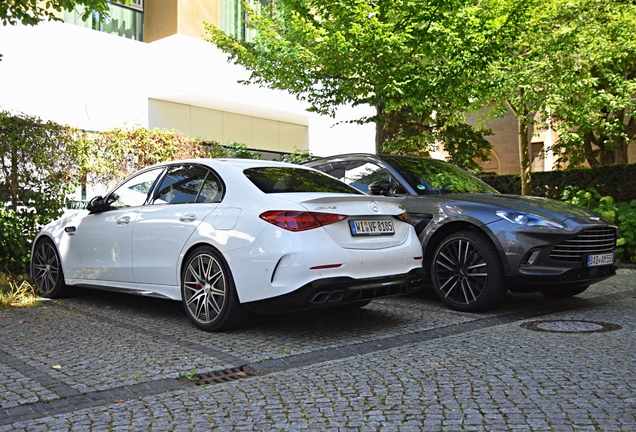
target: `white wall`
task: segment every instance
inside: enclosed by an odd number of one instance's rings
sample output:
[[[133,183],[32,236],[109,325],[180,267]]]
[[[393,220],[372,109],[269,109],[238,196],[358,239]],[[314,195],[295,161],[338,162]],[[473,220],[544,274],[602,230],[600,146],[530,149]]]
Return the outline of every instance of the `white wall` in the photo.
[[[372,125],[335,124],[341,121],[351,120],[373,112],[366,108],[342,108],[334,119],[305,112],[306,105],[285,92],[238,84],[236,80],[248,78],[249,73],[240,67],[227,63],[225,55],[207,42],[181,35],[177,35],[147,44],[64,23],[43,23],[35,27],[13,26],[0,26],[0,51],[4,56],[0,64],[0,108],[36,116],[93,131],[105,130],[124,125],[148,127],[148,99],[158,99],[300,125],[309,126],[309,151],[320,156],[357,151],[374,152],[374,129]]]

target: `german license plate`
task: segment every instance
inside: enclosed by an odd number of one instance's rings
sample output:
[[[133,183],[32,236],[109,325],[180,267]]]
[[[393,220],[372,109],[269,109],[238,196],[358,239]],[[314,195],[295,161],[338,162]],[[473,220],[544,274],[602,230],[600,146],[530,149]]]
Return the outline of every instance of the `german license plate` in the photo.
[[[356,236],[361,235],[391,235],[395,234],[393,220],[349,220],[352,235]]]
[[[587,258],[587,266],[589,267],[606,265],[614,263],[614,253],[607,253],[605,254],[601,254],[589,255]]]

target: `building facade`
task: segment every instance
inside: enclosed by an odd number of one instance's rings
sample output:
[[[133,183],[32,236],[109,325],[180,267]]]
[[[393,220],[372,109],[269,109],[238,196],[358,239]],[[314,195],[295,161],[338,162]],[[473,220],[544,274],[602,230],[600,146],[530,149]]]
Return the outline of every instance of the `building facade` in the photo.
[[[307,106],[288,93],[237,83],[249,77],[249,71],[228,62],[227,56],[205,40],[205,23],[210,23],[237,37],[249,40],[253,36],[244,24],[242,0],[133,0],[131,5],[111,4],[107,20],[95,14],[86,20],[81,19],[81,10],[62,14],[63,22],[46,22],[34,27],[16,26],[0,26],[0,43],[3,59],[0,63],[0,109],[31,115],[92,131],[101,131],[123,126],[173,129],[188,137],[221,142],[242,142],[249,148],[275,155],[298,150],[308,150],[319,157],[348,152],[374,152],[375,133],[373,124],[359,125],[346,121],[374,115],[369,107],[342,108],[335,119],[307,112]],[[484,171],[500,174],[519,173],[516,119],[507,115],[488,123],[494,134],[486,138],[494,145],[490,161],[481,163]],[[532,172],[554,169],[554,158],[538,156],[558,138],[552,130],[530,130]],[[249,0],[254,7],[265,7],[270,0]],[[630,161],[636,161],[636,148],[630,148]],[[442,151],[432,153],[433,157],[444,158]]]
[[[373,125],[362,126],[340,122],[364,116],[364,107],[356,110],[344,108],[335,119],[308,113],[306,105],[288,93],[237,83],[249,77],[249,71],[228,62],[227,56],[205,40],[204,22],[211,23],[238,37],[250,38],[243,25],[241,0],[134,0],[130,6],[111,4],[109,18],[105,20],[96,15],[84,21],[77,12],[63,13],[64,22],[44,22],[34,27],[16,26],[0,26],[0,37],[3,59],[0,63],[0,109],[31,115],[92,131],[99,131],[128,126],[173,129],[188,137],[221,142],[241,142],[251,149],[262,150],[274,154],[305,150],[321,156],[346,151],[372,151],[374,147]]]

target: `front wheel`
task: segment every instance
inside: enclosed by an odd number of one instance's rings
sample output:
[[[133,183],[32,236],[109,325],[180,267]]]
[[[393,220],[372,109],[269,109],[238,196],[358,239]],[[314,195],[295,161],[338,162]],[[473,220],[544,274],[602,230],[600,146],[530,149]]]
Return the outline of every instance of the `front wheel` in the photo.
[[[224,331],[238,327],[246,320],[249,314],[241,305],[238,298],[232,276],[227,265],[221,255],[213,248],[206,246],[201,246],[189,255],[184,264],[181,285],[182,302],[187,315],[196,326],[206,331]]]
[[[56,248],[52,241],[47,238],[39,241],[34,249],[31,261],[31,272],[32,278],[35,284],[37,294],[45,298],[59,298],[68,294],[68,289],[65,283],[60,258]]]
[[[437,248],[434,253],[431,266],[432,281],[437,295],[446,305],[455,310],[473,312],[480,311],[494,307],[502,301],[505,295],[506,291],[503,281],[503,270],[499,255],[493,244],[484,235],[470,231],[452,233],[444,239]]]

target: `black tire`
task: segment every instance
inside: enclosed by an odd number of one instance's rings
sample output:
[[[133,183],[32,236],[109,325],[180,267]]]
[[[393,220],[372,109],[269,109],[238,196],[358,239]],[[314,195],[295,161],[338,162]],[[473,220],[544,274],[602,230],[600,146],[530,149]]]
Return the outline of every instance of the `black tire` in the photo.
[[[37,295],[46,298],[59,298],[68,295],[69,290],[65,283],[60,257],[54,244],[50,239],[46,238],[39,241],[33,251],[33,255],[31,259],[31,275],[35,285]]]
[[[583,292],[589,288],[589,284],[588,286],[576,287],[560,288],[552,290],[547,291],[540,291],[545,297],[554,298],[565,298],[575,296]]]
[[[488,238],[481,234],[470,231],[464,231],[451,234],[442,241],[434,252],[431,265],[431,275],[434,288],[438,296],[446,305],[455,310],[471,312],[481,311],[495,307],[503,300],[507,291],[503,282],[503,267],[497,250]]]
[[[249,312],[242,307],[239,301],[232,276],[225,261],[219,253],[211,247],[203,246],[193,251],[186,259],[182,270],[181,287],[182,302],[186,313],[192,322],[201,329],[207,331],[224,331],[236,328],[243,324],[249,316]]]

